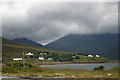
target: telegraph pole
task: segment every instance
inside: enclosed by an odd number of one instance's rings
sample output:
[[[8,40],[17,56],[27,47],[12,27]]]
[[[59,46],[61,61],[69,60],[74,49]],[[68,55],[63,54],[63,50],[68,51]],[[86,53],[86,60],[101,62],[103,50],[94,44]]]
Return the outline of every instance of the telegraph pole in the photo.
[[[23,71],[25,71],[25,68],[24,65],[25,67],[24,62],[24,51],[23,53]]]

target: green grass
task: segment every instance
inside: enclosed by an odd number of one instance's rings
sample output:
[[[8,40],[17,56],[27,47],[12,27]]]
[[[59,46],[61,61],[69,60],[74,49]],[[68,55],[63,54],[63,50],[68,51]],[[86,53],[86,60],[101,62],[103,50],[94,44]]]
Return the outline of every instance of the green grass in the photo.
[[[109,70],[119,71],[120,73],[120,67],[116,66],[114,67]]]
[[[2,41],[3,41],[2,46],[2,52],[3,62],[12,61],[13,58],[16,57],[22,57],[22,53],[25,52],[23,53],[32,52],[36,53],[41,52],[46,52],[60,54],[74,54],[70,52],[67,52],[57,51],[55,50],[47,49],[40,47],[33,46],[25,44],[14,42],[3,38]]]
[[[80,59],[74,59],[73,63],[74,62],[96,62],[96,61],[100,62],[104,62],[105,60],[105,62],[109,61],[113,61],[107,58],[101,57],[90,57],[84,56],[80,56]]]
[[[64,69],[46,69],[42,68],[38,65],[32,64],[27,63],[25,66],[25,72],[23,72],[22,66],[19,66],[23,63],[20,61],[21,62],[16,62],[14,61],[7,64],[8,65],[3,65],[3,69],[2,73],[3,72],[2,74],[8,76],[24,77],[59,77],[74,78],[118,78],[118,71],[114,70],[105,71],[105,70],[90,71],[86,70],[80,70]],[[112,74],[112,76],[108,76],[108,74]],[[30,65],[32,66],[29,66]]]

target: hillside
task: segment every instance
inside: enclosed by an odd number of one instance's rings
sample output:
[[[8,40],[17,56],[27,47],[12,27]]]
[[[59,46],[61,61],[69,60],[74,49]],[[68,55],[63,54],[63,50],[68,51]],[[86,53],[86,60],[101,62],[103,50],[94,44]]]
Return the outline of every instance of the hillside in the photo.
[[[70,34],[72,35],[68,35],[61,38],[45,46],[46,48],[58,50],[63,51],[78,53],[87,54],[98,54],[104,57],[110,58],[113,59],[117,59],[118,53],[118,35],[116,34],[90,34],[82,35]]]
[[[25,52],[23,53],[32,52],[36,53],[41,52],[55,53],[58,54],[72,54],[74,53],[66,52],[59,51],[48,49],[44,49],[46,48],[34,46],[21,43],[16,42],[3,38],[2,39],[2,53],[3,61],[6,61],[11,60],[15,57],[22,57],[22,53]]]
[[[15,57],[22,57],[22,53],[24,52],[25,53],[30,52],[37,53],[42,52],[46,52],[50,54],[48,55],[52,55],[56,60],[61,60],[59,58],[63,56],[66,60],[67,58],[66,57],[70,58],[68,57],[70,56],[71,58],[72,54],[73,56],[74,54],[75,53],[67,52],[58,51],[50,49],[46,49],[42,47],[38,47],[25,44],[16,42],[3,38],[2,39],[2,54],[3,62],[13,61],[11,60]],[[97,58],[90,58],[86,56],[80,55],[75,55],[80,57],[78,58],[80,59],[75,59],[73,60],[72,58],[72,61],[80,62],[81,61],[88,61],[86,62],[93,61],[112,61],[110,59],[104,58],[103,57]],[[30,60],[27,61],[31,62],[35,62],[33,63],[37,62],[35,61],[39,62],[38,58],[34,59],[32,61]],[[48,56],[47,54],[46,57]]]
[[[19,42],[31,45],[36,46],[42,47],[44,46],[32,40],[30,40],[26,38],[15,38],[17,39],[13,39],[13,41],[18,42]]]

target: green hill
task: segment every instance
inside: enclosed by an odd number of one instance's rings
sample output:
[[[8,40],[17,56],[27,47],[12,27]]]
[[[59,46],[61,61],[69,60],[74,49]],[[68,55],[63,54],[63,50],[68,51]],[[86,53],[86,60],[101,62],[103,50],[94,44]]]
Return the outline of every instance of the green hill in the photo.
[[[25,52],[23,53],[32,52],[36,53],[41,52],[55,53],[58,54],[72,54],[74,53],[66,52],[59,51],[48,49],[46,49],[42,47],[38,47],[29,45],[22,43],[15,42],[4,38],[2,38],[2,53],[3,61],[7,61],[11,60],[15,57],[22,57],[22,53]]]
[[[4,38],[2,38],[2,54],[3,62],[12,61],[13,58],[18,57],[22,57],[22,53],[24,52],[25,53],[30,52],[37,53],[42,52],[46,52],[50,54],[52,54],[52,56],[56,58],[56,60],[60,61],[58,60],[61,56],[61,58],[65,57],[63,58],[66,59],[66,57],[71,57],[71,54],[74,55],[74,53],[68,52],[64,52],[50,49],[46,49],[42,47],[38,47],[29,45],[22,43],[15,42]],[[71,61],[75,62],[86,61],[86,62],[93,61],[110,61],[110,59],[104,58],[103,57],[97,58],[93,58],[93,59],[86,56],[80,55],[75,54],[75,56],[79,56],[79,58],[77,59],[72,59]]]

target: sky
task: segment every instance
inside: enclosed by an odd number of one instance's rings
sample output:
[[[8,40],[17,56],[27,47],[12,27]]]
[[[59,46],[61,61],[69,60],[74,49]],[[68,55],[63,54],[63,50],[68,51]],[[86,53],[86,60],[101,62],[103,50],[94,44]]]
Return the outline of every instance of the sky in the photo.
[[[95,34],[114,33],[118,33],[118,3],[116,2],[110,2],[112,3],[106,2],[42,2],[30,0],[26,2],[2,2],[0,9],[2,13],[2,36],[8,39],[22,38],[23,37],[27,38],[42,44],[44,45],[49,43],[66,35],[71,34]],[[99,0],[101,1],[103,0]]]

